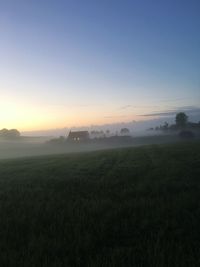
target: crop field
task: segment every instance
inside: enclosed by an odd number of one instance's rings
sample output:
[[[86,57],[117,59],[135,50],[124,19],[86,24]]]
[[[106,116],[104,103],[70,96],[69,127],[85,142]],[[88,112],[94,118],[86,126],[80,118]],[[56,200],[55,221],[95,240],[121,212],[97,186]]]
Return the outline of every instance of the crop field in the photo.
[[[117,149],[102,151],[62,155],[56,155],[4,160],[0,160],[0,267],[28,267],[74,267],[78,266],[97,267],[121,266],[156,267],[186,267],[200,266],[200,142],[189,142],[187,143],[155,145],[139,147]]]

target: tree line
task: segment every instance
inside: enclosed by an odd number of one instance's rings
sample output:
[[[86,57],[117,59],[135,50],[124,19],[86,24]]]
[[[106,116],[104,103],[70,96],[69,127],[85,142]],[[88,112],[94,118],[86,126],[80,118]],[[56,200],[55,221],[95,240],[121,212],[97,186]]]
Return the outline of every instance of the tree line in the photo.
[[[9,130],[5,128],[4,127],[1,131],[0,129],[0,136],[1,138],[12,139],[19,138],[20,136],[20,132],[16,129],[11,129]]]
[[[192,130],[200,130],[200,120],[198,123],[192,122],[189,121],[189,117],[183,112],[181,112],[177,114],[175,118],[175,124],[169,125],[168,121],[167,123],[166,121],[163,125],[157,126],[154,128],[150,128],[150,130],[154,130],[169,131]]]

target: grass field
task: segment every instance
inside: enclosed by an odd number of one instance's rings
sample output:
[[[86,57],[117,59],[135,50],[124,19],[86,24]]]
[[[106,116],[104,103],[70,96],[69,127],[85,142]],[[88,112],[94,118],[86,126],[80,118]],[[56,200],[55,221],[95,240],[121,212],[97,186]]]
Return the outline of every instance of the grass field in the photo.
[[[200,142],[165,145],[157,145],[134,148],[127,148],[104,151],[65,155],[60,155],[22,159],[0,161],[0,267],[24,267],[81,266],[95,267],[124,266],[186,267],[200,266]]]

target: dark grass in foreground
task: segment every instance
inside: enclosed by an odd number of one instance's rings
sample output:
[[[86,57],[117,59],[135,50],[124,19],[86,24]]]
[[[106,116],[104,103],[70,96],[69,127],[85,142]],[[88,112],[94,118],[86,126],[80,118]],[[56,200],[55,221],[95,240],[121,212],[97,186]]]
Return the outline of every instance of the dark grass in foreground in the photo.
[[[159,266],[181,267],[188,266],[200,266],[200,143],[170,145],[158,145],[134,148],[60,156],[53,156],[14,160],[0,161],[0,266],[40,267],[63,266]]]

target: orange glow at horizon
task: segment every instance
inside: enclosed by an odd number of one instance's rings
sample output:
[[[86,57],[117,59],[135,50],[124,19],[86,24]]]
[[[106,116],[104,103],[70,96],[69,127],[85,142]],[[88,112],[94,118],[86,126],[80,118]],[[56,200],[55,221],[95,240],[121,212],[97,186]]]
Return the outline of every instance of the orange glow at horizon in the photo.
[[[97,108],[86,107],[88,108],[76,107],[71,108],[65,107],[51,107],[49,106],[45,107],[29,105],[27,104],[19,105],[11,103],[2,103],[0,106],[0,128],[9,128],[7,129],[15,128],[21,131],[47,130],[49,129],[77,127],[108,124],[124,122],[129,122],[138,119],[137,115],[131,114],[130,113],[124,115],[117,111],[112,112],[107,108],[103,107]],[[142,120],[141,116],[138,120]]]

